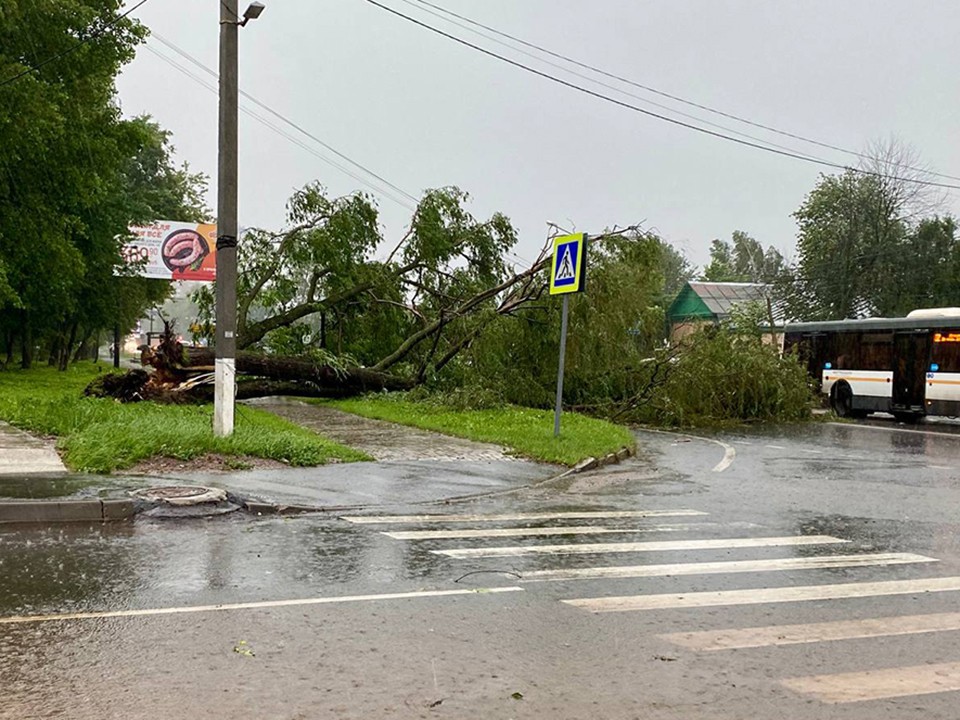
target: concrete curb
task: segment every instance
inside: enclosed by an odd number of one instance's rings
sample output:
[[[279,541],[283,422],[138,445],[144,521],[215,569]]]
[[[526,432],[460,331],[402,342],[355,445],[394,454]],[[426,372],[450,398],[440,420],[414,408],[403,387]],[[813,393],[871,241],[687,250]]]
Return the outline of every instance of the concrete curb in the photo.
[[[89,500],[68,500],[60,501],[50,500],[28,501],[0,501],[0,524],[11,523],[49,523],[72,522],[106,522],[132,519],[137,510],[134,501],[122,499],[110,500],[91,499]]]
[[[152,505],[141,500],[129,499],[104,500],[96,499],[78,500],[0,501],[0,524],[23,523],[105,522],[128,520]],[[453,504],[514,493],[545,486],[573,475],[621,462],[635,454],[630,448],[624,447],[616,452],[597,458],[586,458],[575,466],[532,484],[510,489],[400,504],[417,506]],[[309,513],[332,513],[389,507],[396,505],[379,503],[347,505],[313,506],[265,502],[259,499],[244,497],[228,491],[227,499],[249,513],[256,515],[274,515],[285,516]]]
[[[572,468],[540,484],[564,479],[570,476],[593,470],[613,464],[618,464],[634,455],[634,451],[627,447],[624,447],[613,453],[609,453],[599,458],[590,457],[583,460]]]

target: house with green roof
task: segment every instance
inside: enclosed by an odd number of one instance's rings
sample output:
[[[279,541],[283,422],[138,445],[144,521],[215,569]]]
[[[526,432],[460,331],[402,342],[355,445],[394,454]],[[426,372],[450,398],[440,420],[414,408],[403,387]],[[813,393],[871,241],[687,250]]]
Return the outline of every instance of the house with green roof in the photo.
[[[729,318],[734,308],[753,303],[766,304],[770,293],[770,285],[755,283],[708,282],[691,281],[686,283],[667,309],[666,318],[671,340],[679,340],[705,323],[716,324]]]

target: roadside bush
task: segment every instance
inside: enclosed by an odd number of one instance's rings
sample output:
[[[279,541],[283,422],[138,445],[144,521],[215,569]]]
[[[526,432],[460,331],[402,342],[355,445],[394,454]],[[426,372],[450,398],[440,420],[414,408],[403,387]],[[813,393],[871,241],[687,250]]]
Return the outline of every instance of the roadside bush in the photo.
[[[742,317],[730,323],[704,329],[692,335],[668,358],[668,349],[650,365],[646,382],[647,392],[642,402],[636,402],[622,415],[621,419],[671,426],[718,425],[734,422],[757,421],[773,422],[794,421],[809,418],[814,396],[807,372],[793,354],[781,356],[776,346],[764,342],[757,324]],[[659,377],[652,376],[659,371]]]

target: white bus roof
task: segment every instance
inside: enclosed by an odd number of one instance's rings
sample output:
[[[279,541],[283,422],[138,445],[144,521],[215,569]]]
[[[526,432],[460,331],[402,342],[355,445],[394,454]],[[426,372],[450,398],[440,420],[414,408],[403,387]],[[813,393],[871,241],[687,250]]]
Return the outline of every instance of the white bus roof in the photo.
[[[783,331],[788,333],[845,332],[899,330],[917,330],[937,328],[960,328],[960,316],[933,316],[929,317],[879,318],[853,319],[834,321],[791,323],[786,324]]]

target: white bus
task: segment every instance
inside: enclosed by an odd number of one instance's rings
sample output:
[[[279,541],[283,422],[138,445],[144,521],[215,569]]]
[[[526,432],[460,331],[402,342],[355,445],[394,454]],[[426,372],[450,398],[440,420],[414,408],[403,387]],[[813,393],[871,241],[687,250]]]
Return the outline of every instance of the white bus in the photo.
[[[960,416],[960,308],[921,309],[910,313],[906,318],[849,320],[789,324],[785,327],[784,350],[797,351],[838,417],[863,417],[873,412],[887,412],[904,422],[914,422],[927,415]]]

